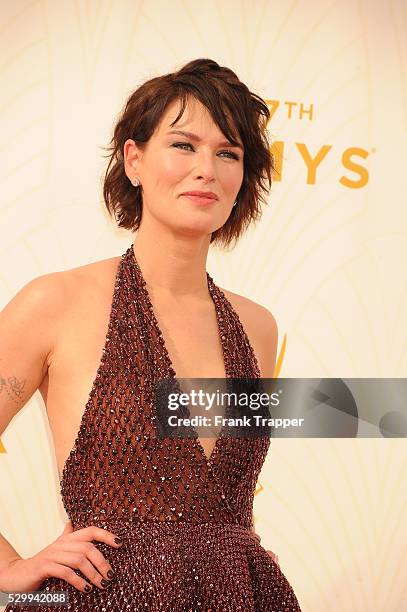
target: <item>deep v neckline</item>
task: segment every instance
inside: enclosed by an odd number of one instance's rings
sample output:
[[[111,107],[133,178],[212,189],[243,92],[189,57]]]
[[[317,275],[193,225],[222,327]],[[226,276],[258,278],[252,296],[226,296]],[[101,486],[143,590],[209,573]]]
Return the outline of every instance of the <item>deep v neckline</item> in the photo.
[[[135,254],[133,245],[131,245],[131,257],[138,276],[140,288],[151,314],[151,320],[156,333],[161,339],[161,344],[164,357],[171,377],[177,381],[177,387],[181,391],[178,381],[177,375],[167,348],[166,343],[158,322],[142,271]],[[218,336],[222,351],[223,361],[226,379],[232,378],[233,374],[228,357],[226,342],[227,338],[219,303],[220,297],[218,290],[211,276],[206,272],[208,288],[215,310],[217,322]],[[195,429],[191,427],[195,437],[190,438],[194,443],[204,462],[208,468],[213,464],[214,460],[218,454],[220,446],[224,438],[224,432],[227,427],[223,424],[216,439],[215,444],[209,457],[207,455]],[[186,407],[187,416],[191,416],[188,407]]]

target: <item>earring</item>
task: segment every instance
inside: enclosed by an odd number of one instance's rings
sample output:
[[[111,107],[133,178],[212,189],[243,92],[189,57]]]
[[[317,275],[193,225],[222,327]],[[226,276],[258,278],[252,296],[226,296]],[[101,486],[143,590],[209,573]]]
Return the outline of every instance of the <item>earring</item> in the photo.
[[[236,200],[233,206],[234,207],[238,204],[238,200]]]
[[[131,184],[135,187],[136,187],[140,186],[140,182],[138,178],[137,177],[133,180],[135,181],[131,181]]]

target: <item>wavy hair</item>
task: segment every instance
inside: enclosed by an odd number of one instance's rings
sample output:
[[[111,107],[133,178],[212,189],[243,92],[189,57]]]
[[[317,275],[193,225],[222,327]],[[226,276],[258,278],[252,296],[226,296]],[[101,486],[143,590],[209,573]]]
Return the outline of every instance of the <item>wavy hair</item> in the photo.
[[[231,69],[222,66],[210,59],[201,58],[189,62],[178,71],[150,79],[137,88],[129,97],[115,125],[112,139],[107,147],[109,162],[103,180],[103,197],[109,214],[115,218],[119,227],[136,231],[140,225],[142,210],[142,189],[134,189],[125,172],[123,154],[124,143],[131,137],[142,150],[156,130],[168,106],[175,100],[181,100],[181,110],[171,126],[175,125],[184,112],[189,96],[193,96],[207,108],[216,125],[232,144],[237,144],[235,136],[237,130],[245,149],[243,158],[244,168],[242,184],[237,197],[238,204],[233,207],[229,217],[222,227],[212,233],[210,242],[227,247],[241,236],[250,224],[261,218],[261,203],[267,204],[266,196],[270,189],[275,168],[274,159],[268,139],[266,128],[271,113],[262,98],[248,89]]]

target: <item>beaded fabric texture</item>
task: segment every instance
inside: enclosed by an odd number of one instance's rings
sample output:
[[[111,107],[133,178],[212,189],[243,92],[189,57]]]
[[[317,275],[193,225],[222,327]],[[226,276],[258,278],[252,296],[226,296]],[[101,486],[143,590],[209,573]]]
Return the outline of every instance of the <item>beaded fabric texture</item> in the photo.
[[[68,611],[151,612],[301,612],[298,601],[284,574],[251,532],[253,500],[256,483],[270,445],[270,437],[241,438],[219,435],[209,460],[198,437],[158,438],[155,431],[155,385],[160,379],[176,377],[132,244],[122,256],[117,271],[108,329],[102,356],[73,448],[64,465],[61,483],[62,501],[75,530],[92,525],[108,529],[124,541],[119,550],[99,541],[92,541],[113,567],[116,576],[104,590],[94,585],[90,593],[83,593],[62,579],[50,577],[37,589],[49,592],[68,590],[70,602],[64,609]],[[224,294],[207,272],[208,288],[214,304],[227,377],[260,378],[260,372],[254,352],[237,314]],[[6,612],[30,612],[32,607],[7,605]],[[36,610],[51,610],[48,606],[37,606]]]

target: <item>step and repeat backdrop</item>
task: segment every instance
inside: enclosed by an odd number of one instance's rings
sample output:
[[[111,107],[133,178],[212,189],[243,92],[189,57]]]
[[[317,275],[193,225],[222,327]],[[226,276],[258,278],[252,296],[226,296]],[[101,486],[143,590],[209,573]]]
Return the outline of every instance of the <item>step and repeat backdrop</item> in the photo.
[[[405,379],[407,370],[407,206],[406,146],[407,142],[407,12],[405,0],[310,0],[306,2],[198,0],[100,1],[3,0],[0,4],[1,95],[0,307],[4,307],[32,278],[123,254],[136,235],[116,227],[104,208],[101,185],[106,163],[104,148],[111,139],[114,122],[130,93],[148,79],[177,70],[194,58],[209,58],[232,69],[247,86],[266,101],[271,114],[267,128],[277,168],[261,219],[250,227],[233,250],[210,247],[207,268],[217,285],[247,297],[271,310],[279,327],[275,377],[313,380],[313,398],[320,408],[343,410],[359,392],[351,381],[357,379],[393,379],[393,385],[378,385],[364,404],[364,416],[355,427],[310,429],[307,435],[274,436],[256,488],[254,507],[255,527],[263,546],[276,554],[304,612],[400,612],[407,609],[406,571],[406,499],[405,388],[394,379]],[[54,442],[43,397],[37,390],[0,437],[0,530],[22,557],[32,556],[60,535],[68,518],[61,501]],[[7,385],[0,361],[0,402]],[[368,408],[374,404],[376,413],[370,418]]]

